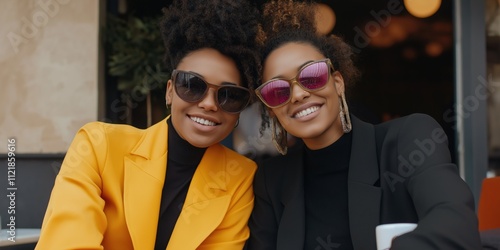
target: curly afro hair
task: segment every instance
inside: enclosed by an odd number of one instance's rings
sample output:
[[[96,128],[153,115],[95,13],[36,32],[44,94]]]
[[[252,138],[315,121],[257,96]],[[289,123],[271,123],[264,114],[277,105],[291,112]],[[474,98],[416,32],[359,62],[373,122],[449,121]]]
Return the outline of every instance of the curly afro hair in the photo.
[[[347,88],[358,80],[360,75],[359,71],[354,64],[355,55],[350,46],[339,37],[335,35],[331,35],[325,36],[317,32],[315,20],[315,7],[312,2],[296,2],[292,0],[277,0],[264,4],[262,28],[265,37],[260,39],[265,41],[262,50],[262,59],[265,60],[270,53],[286,43],[292,42],[305,43],[310,44],[318,49],[323,54],[332,61],[333,67],[342,74]]]
[[[181,60],[191,52],[204,48],[212,48],[234,60],[242,77],[242,86],[250,89],[252,93],[260,79],[261,63],[258,41],[260,15],[256,7],[250,4],[250,1],[219,0],[174,0],[171,6],[163,9],[163,16],[160,22],[160,27],[166,51],[164,58],[167,70],[171,71],[177,67]]]
[[[321,53],[330,59],[335,69],[342,74],[346,88],[350,87],[360,78],[360,73],[354,64],[355,55],[350,46],[339,37],[335,35],[330,35],[326,36],[318,33],[316,28],[315,9],[314,3],[309,1],[297,2],[293,0],[275,0],[265,4],[263,10],[261,32],[259,40],[261,42],[262,60],[265,61],[271,52],[285,44],[292,42],[309,44],[315,47]],[[260,130],[261,135],[265,128],[269,126],[269,116],[266,108],[262,104],[262,122]]]

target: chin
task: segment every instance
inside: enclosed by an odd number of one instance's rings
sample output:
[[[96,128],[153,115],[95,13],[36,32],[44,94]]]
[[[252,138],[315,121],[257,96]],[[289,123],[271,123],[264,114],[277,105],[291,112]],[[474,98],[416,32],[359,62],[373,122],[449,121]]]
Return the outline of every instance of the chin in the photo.
[[[213,136],[210,136],[210,138],[208,138],[201,136],[196,136],[196,138],[191,137],[189,141],[188,142],[192,145],[199,148],[206,148],[218,143],[224,139],[225,138],[213,138]]]
[[[203,142],[196,142],[192,143],[189,143],[195,147],[200,148],[206,148],[212,145],[218,143],[216,142],[211,143]]]
[[[292,132],[291,134],[295,136],[297,137],[306,139],[310,138],[314,138],[320,136],[326,132],[327,130],[328,132],[328,127],[326,126],[322,126],[319,124],[314,124],[311,126],[301,127],[294,130],[298,133],[294,133],[297,135],[294,135]]]

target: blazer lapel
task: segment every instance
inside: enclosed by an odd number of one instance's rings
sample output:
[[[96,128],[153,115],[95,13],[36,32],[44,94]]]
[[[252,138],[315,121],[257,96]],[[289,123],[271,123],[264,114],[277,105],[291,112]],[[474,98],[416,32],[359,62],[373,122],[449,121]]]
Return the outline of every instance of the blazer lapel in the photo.
[[[192,179],[183,207],[171,236],[167,249],[196,249],[215,229],[223,219],[227,211],[231,197],[226,194],[226,173],[225,168],[227,164],[226,159],[223,153],[224,149],[221,145],[217,144],[208,148],[203,157]]]
[[[354,249],[372,249],[376,246],[375,235],[375,228],[379,223],[380,217],[381,188],[374,185],[379,181],[379,172],[375,133],[373,125],[363,122],[352,115],[353,127],[352,147],[348,178],[348,201],[351,237],[353,243]]]
[[[303,162],[302,153],[297,153],[289,152],[293,157],[285,158],[290,161],[283,163],[286,167],[285,176],[285,182],[282,203],[284,206],[282,217],[277,235],[277,249],[284,250],[303,249],[305,233],[305,207],[304,203]],[[302,149],[301,145],[298,149]]]
[[[162,190],[166,172],[166,158],[167,152],[168,126],[165,120],[146,130],[144,135],[136,146],[129,155],[124,157],[124,209],[127,226],[131,236],[134,249],[153,249],[155,244],[157,226],[158,222]]]
[[[376,246],[375,237],[375,227],[379,224],[380,216],[381,188],[374,186],[379,180],[378,160],[376,148],[375,132],[373,125],[366,123],[353,116],[353,136],[352,147],[348,178],[348,199],[350,226],[351,236],[353,243],[354,249],[372,249]],[[285,172],[285,188],[283,192],[282,201],[284,208],[282,217],[279,228],[277,239],[277,250],[302,249],[304,244],[305,231],[305,212],[304,199],[303,164],[302,153],[296,153],[289,157],[287,162],[282,163],[289,168]]]

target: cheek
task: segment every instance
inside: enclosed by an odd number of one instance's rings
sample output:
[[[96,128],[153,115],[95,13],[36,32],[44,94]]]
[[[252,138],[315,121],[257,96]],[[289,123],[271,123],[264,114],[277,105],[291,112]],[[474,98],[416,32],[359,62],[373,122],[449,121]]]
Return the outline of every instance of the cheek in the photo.
[[[228,125],[229,127],[231,123],[235,125],[237,120],[239,119],[239,114],[232,114],[224,113],[224,118],[226,122]]]
[[[334,88],[333,84],[315,93],[318,97],[325,99],[329,102],[335,103],[339,103],[338,102],[339,97],[335,87]]]
[[[274,115],[282,125],[288,123],[287,120],[288,116],[287,109],[286,110],[287,105],[284,106],[277,109],[273,109],[273,111]]]

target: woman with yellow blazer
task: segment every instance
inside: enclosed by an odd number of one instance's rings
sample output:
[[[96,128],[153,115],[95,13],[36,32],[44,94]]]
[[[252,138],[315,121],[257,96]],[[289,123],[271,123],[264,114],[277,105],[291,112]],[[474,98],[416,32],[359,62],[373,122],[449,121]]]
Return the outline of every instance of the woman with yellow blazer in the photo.
[[[166,101],[171,110],[171,115],[162,121],[144,130],[125,125],[115,125],[98,122],[90,123],[82,127],[69,148],[52,192],[36,249],[241,249],[249,234],[247,223],[254,201],[252,182],[256,167],[254,162],[219,144],[238,123],[239,113],[250,103],[252,86],[258,76],[258,58],[255,47],[255,39],[257,32],[257,12],[245,1],[238,2],[229,0],[199,1],[185,0],[165,9],[161,27],[166,49],[166,64],[172,71],[171,79],[167,82]]]

